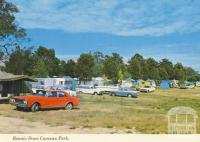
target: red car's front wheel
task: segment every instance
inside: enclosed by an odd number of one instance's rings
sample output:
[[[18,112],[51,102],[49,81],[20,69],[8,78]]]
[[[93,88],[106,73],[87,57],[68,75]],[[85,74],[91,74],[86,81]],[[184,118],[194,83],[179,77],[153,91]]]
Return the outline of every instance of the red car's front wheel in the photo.
[[[39,109],[39,104],[38,103],[34,103],[31,107],[31,111],[34,112],[38,111]]]

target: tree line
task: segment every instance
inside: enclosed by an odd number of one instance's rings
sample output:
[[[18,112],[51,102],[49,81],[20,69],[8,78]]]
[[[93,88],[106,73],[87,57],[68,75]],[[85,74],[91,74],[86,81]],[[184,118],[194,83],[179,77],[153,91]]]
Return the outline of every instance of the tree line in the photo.
[[[117,53],[113,53],[112,55],[104,55],[102,52],[86,53],[81,54],[79,58],[75,60],[71,59],[67,60],[68,61],[61,60],[56,57],[54,49],[50,49],[41,46],[34,50],[31,48],[21,48],[17,46],[10,56],[8,61],[4,63],[6,63],[5,71],[10,72],[16,74],[23,74],[31,76],[39,77],[68,76],[75,77],[81,80],[89,80],[93,77],[105,77],[110,80],[115,84],[120,83],[124,79],[131,78],[135,80],[140,79],[148,80],[146,79],[161,80],[174,80],[172,79],[181,80],[196,81],[200,80],[200,76],[199,73],[190,67],[186,67],[179,63],[174,64],[168,59],[162,59],[161,61],[157,61],[153,58],[149,58],[145,59],[142,55],[136,54],[126,63],[121,56]]]
[[[0,0],[0,61],[5,63],[5,71],[16,74],[22,74],[37,77],[44,77],[63,76],[70,75],[68,76],[79,78],[79,80],[89,80],[93,77],[97,77],[101,76],[105,77],[113,82],[114,84],[119,83],[124,79],[130,78],[135,79],[143,79],[166,80],[170,79],[184,80],[195,81],[200,80],[200,76],[199,73],[190,67],[186,67],[179,63],[173,64],[170,60],[166,59],[162,59],[161,61],[157,61],[153,58],[149,58],[145,59],[141,54],[135,54],[126,64],[122,57],[118,53],[114,53],[111,55],[105,55],[100,52],[88,53],[84,53],[76,60],[71,59],[67,61],[61,60],[56,57],[54,49],[51,49],[41,46],[36,49],[32,47],[23,47],[22,41],[27,40],[25,28],[19,27],[16,23],[14,14],[18,12],[17,7],[13,4],[4,0]]]

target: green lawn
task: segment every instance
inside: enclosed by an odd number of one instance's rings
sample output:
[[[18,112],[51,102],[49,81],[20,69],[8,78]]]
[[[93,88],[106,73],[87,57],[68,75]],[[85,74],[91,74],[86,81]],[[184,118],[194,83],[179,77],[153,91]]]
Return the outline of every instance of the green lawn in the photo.
[[[77,96],[81,98],[81,105],[78,107],[81,109],[75,109],[71,111],[66,112],[65,110],[51,110],[41,111],[34,113],[30,112],[16,111],[13,106],[2,104],[0,106],[0,115],[10,117],[14,117],[26,119],[32,122],[35,121],[43,122],[47,124],[52,126],[65,125],[70,125],[74,129],[78,127],[90,128],[99,127],[111,128],[136,130],[142,133],[167,133],[167,112],[172,108],[178,106],[187,106],[191,107],[196,110],[199,116],[200,111],[200,88],[196,88],[194,89],[183,90],[179,89],[169,89],[165,90],[159,89],[152,93],[146,93],[140,94],[138,98],[115,97],[106,95],[100,96],[93,96],[85,94],[80,94]],[[198,133],[200,133],[200,126],[198,123]]]

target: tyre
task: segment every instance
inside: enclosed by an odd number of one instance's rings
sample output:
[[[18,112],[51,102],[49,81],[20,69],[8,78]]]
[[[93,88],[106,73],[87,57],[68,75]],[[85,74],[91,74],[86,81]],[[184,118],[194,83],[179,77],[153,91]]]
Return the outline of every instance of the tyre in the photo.
[[[96,92],[94,92],[93,95],[98,95],[98,93]]]
[[[73,108],[73,104],[72,103],[68,103],[65,107],[65,110],[71,110]]]
[[[39,111],[40,107],[39,109],[39,104],[38,103],[34,103],[31,107],[31,111],[34,112]]]
[[[131,98],[133,96],[130,94],[128,94],[127,97]]]
[[[110,94],[113,96],[116,96],[116,94],[114,93]]]
[[[98,95],[103,95],[103,92],[99,92]]]

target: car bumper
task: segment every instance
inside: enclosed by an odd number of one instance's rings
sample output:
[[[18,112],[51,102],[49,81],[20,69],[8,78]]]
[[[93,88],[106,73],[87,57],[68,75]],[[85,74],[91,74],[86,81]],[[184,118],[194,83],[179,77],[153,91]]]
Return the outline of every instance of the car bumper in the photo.
[[[137,98],[139,95],[138,94],[134,94],[131,96]]]
[[[28,105],[26,104],[13,102],[8,102],[12,105],[18,107],[24,108],[28,108]]]
[[[180,87],[180,89],[187,89],[187,87]]]
[[[148,92],[150,90],[144,90],[140,89],[140,92]]]

